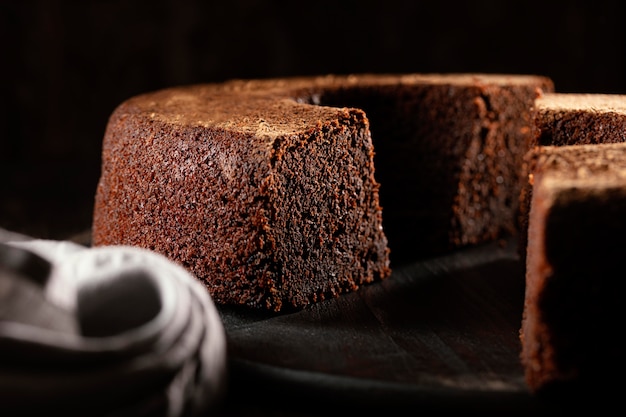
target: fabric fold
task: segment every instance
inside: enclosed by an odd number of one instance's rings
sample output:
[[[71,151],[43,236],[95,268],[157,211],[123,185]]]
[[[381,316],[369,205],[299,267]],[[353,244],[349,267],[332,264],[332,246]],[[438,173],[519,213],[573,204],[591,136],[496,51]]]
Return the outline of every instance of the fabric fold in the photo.
[[[26,322],[20,320],[19,311],[28,311],[28,306],[13,308],[13,317],[0,317],[0,404],[16,412],[61,412],[66,415],[116,416],[120,415],[137,416],[148,415],[183,416],[204,414],[220,401],[226,386],[226,336],[219,314],[207,290],[185,269],[157,253],[136,247],[112,246],[90,248],[68,242],[34,240],[10,240],[0,243],[5,249],[3,253],[13,253],[11,260],[0,256],[0,275],[4,281],[13,280],[18,291],[39,291],[43,303],[47,303],[73,321],[73,326],[60,329],[45,325],[44,317]],[[28,271],[42,271],[41,266],[29,269],[29,257],[40,263],[43,258],[51,265],[48,279],[38,277],[31,281],[27,275]],[[12,261],[17,255],[16,250],[23,251],[23,259],[13,266]]]

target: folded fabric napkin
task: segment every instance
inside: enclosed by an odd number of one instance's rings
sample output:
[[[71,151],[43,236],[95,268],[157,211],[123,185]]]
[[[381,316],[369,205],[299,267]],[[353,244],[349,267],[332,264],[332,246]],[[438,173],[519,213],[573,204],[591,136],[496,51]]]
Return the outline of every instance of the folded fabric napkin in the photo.
[[[134,247],[114,246],[90,248],[67,241],[30,239],[5,232],[0,234],[0,402],[3,414],[12,415],[19,413],[73,416],[183,416],[204,415],[220,403],[226,384],[226,342],[225,331],[218,312],[205,288],[183,268],[157,253]]]

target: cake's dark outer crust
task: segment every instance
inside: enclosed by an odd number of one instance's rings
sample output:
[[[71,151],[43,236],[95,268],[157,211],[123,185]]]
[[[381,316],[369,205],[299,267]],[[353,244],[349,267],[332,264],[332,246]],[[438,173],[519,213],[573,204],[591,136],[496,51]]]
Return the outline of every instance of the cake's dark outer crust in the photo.
[[[521,357],[528,385],[534,393],[570,393],[577,389],[584,395],[610,391],[615,377],[625,370],[622,344],[613,340],[624,322],[623,294],[615,288],[623,273],[623,257],[626,252],[626,242],[623,237],[626,233],[626,203],[626,144],[601,144],[595,145],[538,147],[532,154],[533,192],[529,223],[526,281],[526,293],[522,326],[520,334],[522,349]]]
[[[522,169],[521,156],[530,146],[529,110],[536,97],[554,88],[546,77],[520,75],[432,74],[428,75],[365,75],[241,81],[173,88],[135,97],[121,104],[111,116],[104,138],[102,170],[94,210],[93,245],[130,244],[154,249],[185,265],[205,283],[217,302],[275,309],[304,306],[390,275],[388,240],[392,258],[399,262],[514,233]],[[385,210],[384,232],[381,207]]]

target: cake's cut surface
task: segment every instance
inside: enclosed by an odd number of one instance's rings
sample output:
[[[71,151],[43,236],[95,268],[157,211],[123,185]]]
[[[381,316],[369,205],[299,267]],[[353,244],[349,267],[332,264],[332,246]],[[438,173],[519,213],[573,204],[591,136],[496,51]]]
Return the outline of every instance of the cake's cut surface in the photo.
[[[370,122],[375,149],[376,177],[381,184],[380,197],[384,213],[384,226],[391,250],[392,264],[405,263],[467,245],[480,243],[516,233],[518,228],[519,198],[521,184],[524,180],[521,159],[531,146],[530,111],[535,99],[554,88],[550,78],[533,75],[491,74],[406,74],[397,76],[383,75],[328,76],[312,78],[236,81],[229,84],[228,88],[238,91],[265,91],[272,89],[302,102],[326,106],[347,106],[364,110]]]
[[[381,211],[378,200],[378,183],[374,180],[373,153],[367,122],[362,111],[299,105],[293,101],[259,98],[221,100],[214,90],[197,88],[172,90],[133,99],[120,106],[111,119],[104,144],[103,159],[103,179],[99,184],[93,231],[94,245],[131,244],[155,250],[181,263],[202,279],[217,302],[268,308],[299,307],[389,276],[387,240],[382,229]],[[291,114],[289,121],[282,118],[283,113]]]
[[[623,256],[626,248],[626,144],[601,144],[555,147],[537,147],[531,160],[533,187],[529,226],[524,314],[520,335],[522,344],[521,360],[524,366],[527,383],[533,392],[571,392],[572,387],[583,392],[609,390],[614,377],[624,369],[621,345],[614,340],[626,317],[622,305],[622,293],[615,288],[623,273]]]
[[[399,263],[515,233],[523,158],[531,143],[529,111],[535,99],[553,88],[552,81],[543,76],[482,74],[391,75],[330,76],[260,80],[238,80],[222,83],[172,88],[134,97],[121,104],[110,118],[103,145],[103,163],[94,212],[93,239],[94,245],[129,244],[156,250],[185,265],[204,282],[218,303],[247,305],[278,310],[288,307],[298,308],[384,278],[390,275],[390,258]]]
[[[612,282],[619,274],[619,261],[624,248],[621,237],[626,227],[620,212],[624,210],[626,119],[626,96],[613,94],[581,94],[547,93],[536,100],[532,115],[533,136],[538,147],[528,154],[529,185],[522,194],[522,211],[526,210],[528,222],[522,226],[523,254],[526,260],[527,287],[521,336],[522,346],[522,359],[528,384],[532,391],[540,392],[560,390],[567,387],[580,386],[588,389],[595,384],[602,390],[607,388],[597,378],[609,376],[617,356],[614,348],[598,341],[611,334],[623,314],[616,310],[618,301]]]
[[[559,146],[566,145],[608,143],[618,143],[626,141],[626,101],[622,95],[612,94],[587,94],[549,93],[539,98],[535,104],[534,127],[539,145]]]
[[[624,95],[610,94],[580,94],[547,92],[536,100],[531,113],[532,141],[533,145],[546,146],[555,146],[618,143],[626,142],[626,101]],[[529,213],[532,191],[530,184],[525,184],[522,189],[520,200],[520,226],[521,232],[519,238],[520,255],[524,258],[527,245],[528,212]],[[526,164],[524,170],[526,176],[531,172]]]

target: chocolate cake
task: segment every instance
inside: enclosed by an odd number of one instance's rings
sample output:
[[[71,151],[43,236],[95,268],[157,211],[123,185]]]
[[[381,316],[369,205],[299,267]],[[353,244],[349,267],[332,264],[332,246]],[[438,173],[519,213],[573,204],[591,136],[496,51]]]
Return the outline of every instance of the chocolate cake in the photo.
[[[528,386],[535,393],[558,393],[579,390],[585,394],[610,391],[612,378],[624,369],[620,344],[608,341],[623,324],[624,314],[621,304],[622,293],[615,288],[623,270],[622,256],[626,251],[626,242],[623,238],[626,228],[626,143],[601,143],[625,141],[626,137],[626,98],[617,96],[591,95],[547,95],[537,102],[537,126],[541,133],[541,143],[552,143],[556,146],[538,146],[528,156],[532,193],[528,226],[528,241],[526,257],[526,288],[523,318],[520,336],[522,347],[521,358]]]
[[[130,244],[155,250],[184,265],[203,281],[217,303],[281,310],[302,307],[390,276],[391,265],[516,233],[520,186],[524,177],[521,156],[531,147],[530,109],[537,96],[553,90],[552,81],[544,76],[484,74],[412,74],[394,75],[327,76],[261,80],[234,80],[223,83],[175,87],[133,97],[121,104],[112,114],[104,136],[101,176],[96,195],[92,234],[94,245]]]
[[[581,94],[548,92],[537,99],[532,110],[532,140],[533,146],[556,146],[626,142],[626,102],[623,96],[612,94]],[[530,184],[526,184],[522,189],[520,207],[520,238],[519,248],[522,259],[526,256],[528,220],[532,191]],[[529,168],[525,166],[526,175],[530,174]]]
[[[533,135],[538,145],[549,145],[554,146],[607,143],[618,143],[626,141],[626,101],[624,95],[612,94],[588,94],[556,93],[552,92],[545,94],[536,100],[533,110]]]
[[[233,81],[228,87],[236,91],[265,90],[276,88],[281,96],[294,98],[300,103],[363,109],[370,123],[375,150],[376,177],[381,184],[380,199],[384,212],[384,229],[389,241],[392,264],[396,265],[439,254],[472,244],[481,243],[516,233],[518,229],[519,193],[526,176],[522,169],[522,157],[533,145],[529,110],[538,96],[555,89],[548,77],[529,75],[487,74],[407,74],[398,76],[378,75],[327,76],[308,78]]]

